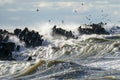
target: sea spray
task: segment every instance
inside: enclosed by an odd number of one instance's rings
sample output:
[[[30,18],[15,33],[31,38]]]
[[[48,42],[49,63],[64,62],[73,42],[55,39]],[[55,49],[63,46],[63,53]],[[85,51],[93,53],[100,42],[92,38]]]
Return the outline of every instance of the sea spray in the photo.
[[[78,39],[77,40],[71,39],[67,40],[63,39],[56,39],[48,33],[47,35],[47,26],[45,26],[46,28],[45,27],[46,32],[42,33],[40,30],[41,34],[43,33],[44,38],[46,38],[46,42],[48,42],[50,43],[43,46],[40,46],[35,48],[23,49],[25,50],[18,52],[20,53],[14,52],[16,54],[20,54],[17,56],[20,56],[21,63],[12,64],[12,62],[10,62],[6,65],[2,66],[5,68],[1,68],[2,72],[7,74],[2,74],[2,78],[1,76],[0,79],[5,79],[5,76],[3,75],[11,74],[12,73],[13,75],[6,76],[9,78],[14,77],[18,77],[14,79],[20,79],[20,78],[24,79],[24,78],[29,80],[30,79],[52,79],[50,78],[55,79],[79,79],[84,80],[88,78],[88,79],[96,77],[98,77],[94,79],[98,79],[102,77],[107,76],[105,79],[110,79],[109,75],[112,76],[112,75],[115,76],[115,77],[119,79],[119,76],[117,77],[116,76],[120,74],[115,70],[120,70],[119,66],[120,68],[119,61],[120,63],[119,56],[119,37],[114,38],[114,41],[112,37],[108,39],[107,37],[111,37],[114,35],[94,35],[96,34],[90,35],[80,35]],[[31,64],[29,66],[25,65],[27,61],[27,60],[24,59],[27,57],[24,57],[25,55],[32,56],[33,60],[28,62]],[[42,63],[43,65],[45,60],[45,65],[46,65],[44,69],[41,69]],[[40,60],[40,64],[38,66],[39,60],[39,59],[43,60],[43,64]],[[4,61],[0,63],[5,65],[5,61]],[[34,62],[34,61],[38,59],[38,62]],[[72,64],[67,61],[69,61],[75,64]],[[19,43],[19,41],[14,41],[17,43]],[[14,38],[10,40],[17,40],[15,39]],[[23,65],[17,65],[19,64],[25,64]],[[10,67],[5,67],[8,66],[11,65]],[[12,71],[11,71],[12,69],[16,69]],[[81,65],[83,66],[81,69]],[[13,74],[16,73],[17,71],[17,74]],[[54,25],[50,26],[53,27],[53,26]],[[40,28],[41,30],[43,29],[41,28]],[[75,28],[76,30],[78,29],[76,28]],[[20,66],[20,68],[17,67]],[[71,27],[70,30],[72,29]]]
[[[14,42],[16,45],[25,46],[25,43],[24,42],[19,40],[20,39],[15,36],[12,36],[12,34],[9,38],[8,42]]]

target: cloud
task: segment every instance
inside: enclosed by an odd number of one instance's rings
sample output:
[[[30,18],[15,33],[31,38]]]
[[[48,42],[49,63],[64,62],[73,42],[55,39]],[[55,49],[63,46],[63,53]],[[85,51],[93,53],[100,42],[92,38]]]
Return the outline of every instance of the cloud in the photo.
[[[18,17],[14,17],[16,16],[8,18],[11,20],[16,21],[20,20],[20,18]]]
[[[39,2],[41,3],[37,4],[37,7],[44,8],[52,7],[53,5],[53,3],[49,2]]]
[[[5,4],[9,4],[14,2],[14,0],[0,0],[0,6],[1,6]]]
[[[100,0],[101,1],[97,0],[99,1],[95,1],[95,3],[100,4],[108,4],[110,2],[105,0],[104,1]]]
[[[25,11],[35,11],[33,9],[29,8],[30,9],[26,8],[20,7],[18,8],[11,8],[7,9],[7,11],[12,12]]]
[[[119,15],[119,12],[118,11],[114,11],[113,14],[115,15]]]
[[[80,12],[85,11],[83,12],[87,11],[93,7],[93,5],[89,3],[88,3],[84,5],[82,5],[83,2],[69,1],[70,2],[62,1],[63,2],[59,1],[57,2],[40,2],[36,5],[34,6],[37,7],[41,8],[45,8],[48,9],[46,8],[58,9],[56,10],[63,9],[69,9],[67,8],[74,10],[75,9],[79,11]]]
[[[59,2],[40,2],[35,6],[42,8],[51,8],[49,7],[53,8],[57,8],[55,7],[60,8],[68,8],[76,6],[79,6],[81,4],[78,2],[69,2],[61,1],[63,2],[57,1]]]
[[[13,12],[22,11],[24,9],[22,8],[11,8],[9,9],[8,10],[8,11]]]
[[[62,8],[69,7],[73,7],[77,5],[78,7],[79,2],[57,2],[58,7]]]

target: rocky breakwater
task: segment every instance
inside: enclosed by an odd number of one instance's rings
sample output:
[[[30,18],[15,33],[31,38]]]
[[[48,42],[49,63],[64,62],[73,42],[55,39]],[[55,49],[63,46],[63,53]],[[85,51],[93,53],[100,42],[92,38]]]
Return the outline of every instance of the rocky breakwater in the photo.
[[[32,31],[34,30],[31,31],[27,28],[26,28],[22,30],[20,29],[16,29],[15,28],[14,33],[11,33],[6,30],[0,29],[0,60],[16,60],[12,58],[12,52],[15,51],[19,51],[20,50],[20,46],[16,44],[14,43],[16,42],[10,42],[9,40],[10,36],[15,36],[19,38],[21,42],[22,41],[25,42],[25,47],[29,47],[27,48],[32,47],[41,46],[43,41],[42,37],[43,36],[38,33],[39,32]]]
[[[83,29],[81,25],[78,29],[78,30],[80,34],[99,34],[97,35],[103,34],[108,35],[109,34],[108,30],[107,32],[103,26],[107,24],[108,23],[99,22],[101,23],[96,24],[92,23],[94,24],[87,25],[87,23]]]

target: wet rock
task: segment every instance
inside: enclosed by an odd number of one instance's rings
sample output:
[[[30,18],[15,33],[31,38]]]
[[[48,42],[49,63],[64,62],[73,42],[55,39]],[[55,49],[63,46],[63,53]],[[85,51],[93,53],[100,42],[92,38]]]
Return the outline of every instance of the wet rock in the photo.
[[[61,28],[56,28],[56,24],[52,29],[53,37],[56,33],[57,34],[64,36],[68,39],[70,38],[77,39],[77,37],[75,37],[75,35],[71,32],[73,31],[67,31]]]
[[[4,30],[0,29],[0,60],[14,60],[12,57],[12,51],[14,51],[15,47],[15,43],[13,42],[8,42],[10,34],[7,30]]]
[[[27,61],[31,61],[32,59],[32,57],[30,55],[27,60]]]
[[[14,33],[18,38],[21,32],[21,29],[18,29],[18,28],[14,30]]]
[[[28,28],[23,29],[25,30],[17,29],[16,30],[15,28],[14,33],[20,40],[25,42],[26,47],[32,47],[41,46],[43,41],[42,36],[43,35],[40,35],[37,31],[36,33],[33,29],[31,32]]]
[[[17,44],[16,51],[20,51],[20,46],[18,45]]]
[[[4,30],[0,29],[0,42],[7,42],[9,38],[9,32],[6,30]]]
[[[86,26],[89,26],[89,28],[82,28],[81,25],[78,29],[79,33],[82,34],[104,34],[108,35],[110,33],[106,31],[102,26],[106,24],[105,22],[105,24],[101,22],[102,23],[94,24],[94,23]]]
[[[22,30],[17,28],[17,29],[14,30],[14,33],[11,33],[6,30],[0,29],[0,60],[13,60],[12,56],[12,52],[15,51],[19,51],[20,50],[20,46],[15,44],[14,42],[8,42],[10,36],[14,36],[18,37],[21,41],[25,42],[26,47],[32,47],[41,46],[43,41],[42,37],[44,37],[37,32],[33,30],[31,31],[27,28],[26,28]],[[28,57],[30,58],[28,60],[32,59],[32,57]]]
[[[12,51],[14,51],[15,47],[15,43],[11,42],[1,42],[0,45],[0,59],[3,60],[13,60],[12,55]]]

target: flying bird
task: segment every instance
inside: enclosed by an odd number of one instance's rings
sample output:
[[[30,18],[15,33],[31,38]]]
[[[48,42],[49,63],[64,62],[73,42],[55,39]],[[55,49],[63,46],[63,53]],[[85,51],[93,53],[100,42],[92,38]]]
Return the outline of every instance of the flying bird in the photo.
[[[83,6],[84,4],[85,3],[80,4]]]
[[[74,10],[75,13],[77,13],[77,10]]]
[[[62,25],[64,22],[64,20],[62,20]]]
[[[48,22],[51,22],[51,20],[48,20]]]
[[[35,10],[38,12],[39,10],[40,9]]]
[[[86,19],[90,21],[91,19],[86,16]]]

